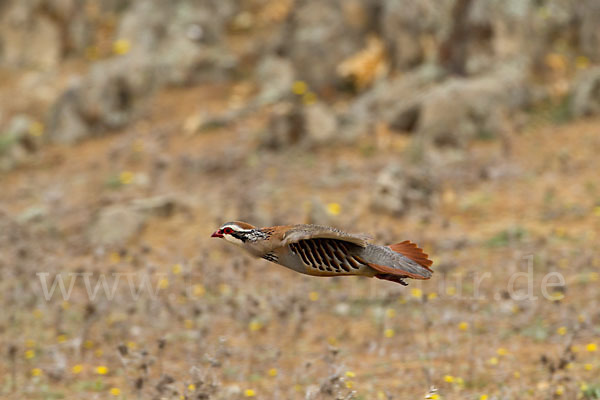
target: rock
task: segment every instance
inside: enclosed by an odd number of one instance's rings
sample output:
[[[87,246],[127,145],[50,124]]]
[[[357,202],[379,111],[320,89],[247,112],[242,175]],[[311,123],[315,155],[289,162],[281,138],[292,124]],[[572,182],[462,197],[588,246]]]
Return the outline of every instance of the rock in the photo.
[[[418,121],[420,110],[420,105],[424,95],[430,87],[440,81],[444,76],[444,71],[435,65],[427,64],[407,73],[394,78],[387,79],[378,83],[355,100],[350,106],[347,111],[341,115],[342,130],[346,136],[357,137],[370,131],[376,123],[384,122],[389,126],[397,130],[412,131],[416,130],[416,125]]]
[[[288,59],[278,56],[268,56],[259,63],[256,72],[256,78],[260,85],[261,89],[259,96],[266,99],[280,99],[290,94],[295,74],[294,68],[292,64]]]
[[[120,205],[112,205],[105,208],[100,211],[95,221],[92,225],[89,232],[90,241],[97,246],[105,246],[124,245],[137,234],[142,230],[146,220],[144,214],[131,207]]]
[[[50,137],[54,142],[71,143],[88,137],[124,127],[138,116],[155,90],[166,85],[184,85],[226,77],[236,65],[237,61],[226,49],[223,38],[223,32],[228,16],[232,15],[236,7],[233,1],[214,1],[197,2],[189,0],[169,1],[162,0],[154,2],[133,2],[123,13],[115,39],[123,44],[123,49],[117,56],[94,63],[88,73],[73,84],[60,96],[53,106],[49,120]]]
[[[58,26],[47,16],[40,13],[38,8],[40,1],[13,1],[5,2],[0,8],[0,55],[0,59],[4,64],[15,67],[29,67],[46,68],[55,67],[62,58],[61,38]]]
[[[262,146],[272,149],[277,149],[287,147],[293,145],[299,145],[307,147],[316,147],[339,142],[338,127],[337,119],[334,113],[326,104],[319,102],[309,105],[301,105],[296,102],[286,101],[276,105],[273,109],[270,117],[268,130],[261,139]]]
[[[574,7],[576,8],[576,14],[579,20],[578,29],[578,41],[583,53],[589,58],[597,62],[600,61],[600,31],[598,28],[598,22],[600,19],[600,2],[593,0],[582,0],[574,3]]]
[[[300,142],[304,133],[304,118],[300,108],[293,103],[285,101],[274,106],[271,112],[267,129],[264,135],[260,138],[261,146],[271,149],[278,149],[294,145]]]
[[[147,215],[163,217],[170,217],[175,212],[176,208],[181,206],[181,203],[174,196],[166,195],[162,195],[149,198],[133,200],[132,205],[133,209]]]
[[[230,0],[221,1],[211,0],[199,2],[188,0],[168,1],[162,0],[154,2],[134,2],[124,15],[118,28],[118,37],[132,43],[132,52],[137,57],[151,58],[153,64],[159,71],[166,84],[181,85],[213,80],[225,77],[235,67],[237,62],[234,56],[226,50],[224,39],[224,30],[228,20],[233,16],[238,6],[237,2]]]
[[[414,167],[407,168],[397,164],[392,164],[381,171],[376,180],[371,203],[374,210],[381,211],[397,215],[403,214],[414,207],[430,208],[433,204],[436,185],[432,175],[427,171],[425,167],[420,168]]]
[[[443,28],[448,22],[452,1],[445,0],[441,1],[435,1],[427,0],[423,1],[399,0],[382,0],[381,22],[382,36],[387,45],[393,65],[396,69],[403,71],[408,70],[422,63],[425,59],[425,50],[422,37],[427,34],[432,35]]]
[[[465,149],[469,142],[477,137],[499,137],[508,129],[506,115],[524,107],[529,101],[528,85],[526,81],[527,68],[519,65],[508,65],[483,76],[471,78],[452,78],[426,92],[422,97],[420,104],[419,120],[416,127],[417,134],[425,147],[432,145],[439,147],[447,146]]]
[[[332,144],[335,140],[338,133],[337,130],[338,123],[335,115],[331,109],[323,102],[318,102],[304,107],[304,119],[305,141],[311,146],[320,146],[328,144]]]
[[[82,114],[79,108],[80,88],[75,86],[63,92],[52,107],[48,123],[50,140],[60,143],[73,143],[86,137],[92,133],[93,128]]]
[[[12,169],[28,161],[40,145],[41,138],[40,136],[43,131],[43,127],[28,116],[23,114],[19,114],[11,119],[6,128],[0,130],[0,171],[6,171]]]
[[[336,71],[338,64],[364,47],[365,35],[372,22],[373,10],[367,7],[367,3],[354,0],[305,0],[296,3],[288,22],[288,32],[282,36],[281,49],[292,61],[300,78],[306,81],[312,90],[321,91],[335,86],[339,78]]]
[[[600,114],[600,67],[596,67],[582,72],[576,79],[572,86],[569,104],[570,113],[573,117],[578,118],[585,116],[597,115]]]
[[[145,105],[149,97],[159,82],[156,72],[148,58],[139,58],[121,57],[95,63],[89,73],[83,78],[77,81],[61,95],[51,109],[49,120],[49,137],[52,141],[62,143],[72,143],[90,136],[101,134],[106,131],[121,128],[135,118]]]

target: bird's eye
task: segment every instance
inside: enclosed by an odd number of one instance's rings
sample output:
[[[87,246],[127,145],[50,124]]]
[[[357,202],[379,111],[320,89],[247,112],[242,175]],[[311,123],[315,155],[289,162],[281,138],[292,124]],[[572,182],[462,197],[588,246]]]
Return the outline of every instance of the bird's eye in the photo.
[[[233,233],[233,229],[229,227],[227,227],[223,229],[223,233],[226,234],[231,234]]]

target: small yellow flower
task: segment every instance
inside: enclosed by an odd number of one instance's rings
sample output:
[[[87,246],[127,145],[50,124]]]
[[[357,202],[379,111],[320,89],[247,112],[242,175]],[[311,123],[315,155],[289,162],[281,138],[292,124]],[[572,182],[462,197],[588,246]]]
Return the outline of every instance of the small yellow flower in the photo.
[[[135,176],[133,172],[129,171],[124,171],[119,174],[119,182],[124,185],[128,185],[132,183],[134,180]]]
[[[99,366],[95,368],[97,374],[102,375],[106,375],[109,371],[108,367],[104,366]]]
[[[113,396],[119,396],[121,392],[119,388],[114,387],[110,389],[109,393]]]
[[[597,344],[595,343],[590,343],[586,345],[586,351],[591,352],[596,352],[597,350]]]
[[[318,292],[314,291],[311,291],[309,294],[309,299],[314,302],[318,300],[319,299],[319,295]]]
[[[488,400],[488,395],[484,394],[480,396],[479,399],[480,400]]]
[[[112,264],[116,264],[120,262],[121,261],[121,257],[119,253],[117,252],[111,252],[109,255],[109,262]]]
[[[36,354],[34,350],[33,350],[30,349],[25,351],[25,357],[26,359],[30,359],[34,358]]]
[[[346,381],[345,384],[346,388],[350,389],[353,388],[354,384],[354,382],[352,381]]]
[[[130,51],[131,47],[131,43],[129,40],[125,39],[117,39],[113,44],[113,52],[118,55],[122,55],[126,54]]]
[[[193,384],[189,384],[187,388],[188,388],[188,390],[193,392],[194,391],[196,390],[196,386]]]
[[[302,98],[304,104],[307,105],[311,105],[317,102],[317,97],[315,93],[311,92],[308,92],[304,94]]]
[[[302,95],[306,93],[308,88],[306,83],[303,81],[295,81],[292,86],[292,92],[297,95]]]
[[[441,399],[440,395],[436,394],[438,393],[434,393],[429,395],[428,395],[427,399],[435,400],[439,400]]]
[[[167,289],[169,286],[169,280],[166,278],[161,278],[158,283],[158,284],[159,289]]]
[[[571,362],[568,362],[565,367],[568,370],[572,370],[574,366],[575,365]]]
[[[456,288],[454,287],[447,287],[446,290],[446,294],[450,296],[452,296],[456,294]]]
[[[78,374],[82,372],[83,370],[83,366],[80,364],[76,364],[71,368],[71,372],[74,374]]]
[[[193,287],[193,295],[196,297],[203,297],[206,292],[206,291],[203,285],[199,284],[195,284]]]
[[[59,343],[63,343],[67,341],[67,336],[63,334],[62,334],[58,336],[57,337],[57,342]]]
[[[423,294],[421,289],[417,288],[412,288],[411,291],[411,296],[416,298],[421,299]]]
[[[438,296],[436,292],[431,292],[433,293],[429,293],[427,297],[429,299],[427,300],[432,300],[437,298]]]
[[[589,388],[589,386],[585,383],[581,383],[580,388],[581,391],[584,392],[588,390]]]
[[[61,304],[62,309],[64,310],[68,310],[70,307],[70,303],[67,301],[63,301]]]
[[[560,385],[558,385],[555,391],[555,393],[557,396],[561,396],[564,392],[564,386]]]
[[[583,56],[578,56],[577,58],[576,56],[575,64],[578,69],[584,69],[588,68],[590,64],[590,60],[587,57]]]
[[[458,329],[462,331],[467,331],[469,328],[469,324],[467,322],[463,321],[458,324]]]
[[[395,333],[394,329],[390,328],[386,328],[384,332],[384,336],[387,338],[392,338],[395,334]]]
[[[497,351],[496,351],[499,356],[504,356],[508,355],[508,350],[504,348],[498,348]]]
[[[357,375],[352,371],[346,371],[345,374],[345,376],[351,378],[353,378]]]
[[[595,206],[593,210],[594,210],[593,212],[596,217],[600,217],[600,206]]]
[[[128,342],[127,343],[127,347],[131,350],[135,350],[137,347],[137,343],[133,342],[134,341],[130,341]]]
[[[31,375],[35,377],[42,375],[42,370],[39,368],[33,368],[31,371]]]
[[[557,334],[562,336],[566,334],[567,332],[567,328],[564,326],[562,326],[557,329]]]
[[[37,137],[42,136],[44,132],[44,125],[37,121],[35,121],[30,123],[28,130],[30,135]]]
[[[272,368],[268,370],[268,375],[271,377],[276,377],[278,374],[278,370],[276,368]]]
[[[519,371],[514,371],[513,374],[514,378],[519,379],[520,377],[521,376]]]
[[[454,381],[454,377],[450,375],[445,375],[444,377],[444,381],[448,383],[453,383]]]
[[[25,347],[30,348],[35,347],[36,343],[35,341],[31,339],[27,339],[25,342]]]
[[[254,320],[249,323],[249,330],[254,332],[259,330],[262,329],[263,325],[260,321],[256,320]]]
[[[388,308],[385,313],[386,317],[391,318],[392,318],[396,315],[396,311],[392,308]]]
[[[339,203],[328,203],[327,206],[327,212],[332,215],[336,216],[340,214],[341,210],[341,207]]]
[[[185,319],[184,322],[184,327],[189,330],[194,328],[194,324],[193,320],[189,319]]]
[[[458,385],[462,387],[464,387],[465,382],[464,382],[463,378],[459,377],[456,377],[455,380],[457,384]]]
[[[580,351],[580,347],[577,345],[572,345],[570,348],[571,352],[576,353]]]
[[[244,396],[247,397],[255,397],[256,395],[256,394],[255,390],[251,389],[246,389],[244,392]]]
[[[94,347],[94,345],[93,341],[89,340],[85,340],[83,345],[85,349],[90,349]]]
[[[488,363],[493,366],[497,365],[499,362],[499,361],[497,357],[493,357],[488,360]]]
[[[35,309],[33,312],[34,317],[37,319],[41,319],[43,315],[43,312],[39,309]]]
[[[174,266],[173,264],[172,271],[174,275],[176,275],[180,274],[182,272],[182,268],[181,264],[175,264]]]
[[[556,291],[554,291],[554,292],[550,294],[550,300],[553,301],[558,301],[563,300],[565,296],[562,292]]]
[[[591,363],[588,363],[584,364],[584,369],[587,371],[591,371],[593,369],[593,365]]]
[[[591,272],[589,275],[589,280],[592,282],[597,282],[600,278],[600,274],[597,272]]]

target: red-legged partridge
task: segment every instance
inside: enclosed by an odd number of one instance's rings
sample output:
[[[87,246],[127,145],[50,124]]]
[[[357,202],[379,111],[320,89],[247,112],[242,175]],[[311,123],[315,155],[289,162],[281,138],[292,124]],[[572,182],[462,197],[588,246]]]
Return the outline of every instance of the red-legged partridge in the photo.
[[[212,236],[223,239],[241,247],[253,255],[284,266],[300,273],[316,276],[343,276],[352,275],[374,277],[399,283],[406,286],[405,278],[422,279],[429,279],[433,272],[430,268],[432,264],[427,255],[414,243],[406,241],[388,246],[381,246],[368,243],[369,236],[361,234],[350,234],[331,227],[302,224],[257,228],[245,222],[236,221],[223,224]]]

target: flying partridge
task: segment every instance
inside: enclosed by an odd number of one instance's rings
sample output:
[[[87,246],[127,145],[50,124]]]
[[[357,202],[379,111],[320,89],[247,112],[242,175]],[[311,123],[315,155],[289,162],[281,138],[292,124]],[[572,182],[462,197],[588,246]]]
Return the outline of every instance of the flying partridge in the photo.
[[[211,237],[222,238],[241,247],[254,256],[276,263],[301,273],[316,276],[343,276],[352,275],[374,277],[395,282],[406,286],[405,278],[422,279],[429,279],[433,272],[430,268],[432,264],[427,255],[414,243],[407,241],[387,246],[368,244],[369,236],[361,234],[350,234],[331,227],[301,224],[258,228],[244,222],[234,221],[223,224]]]

